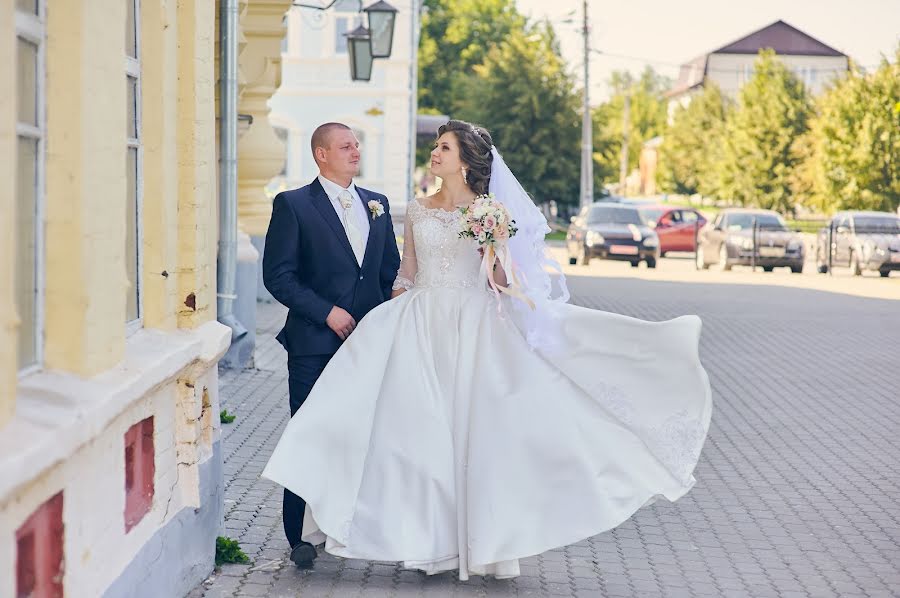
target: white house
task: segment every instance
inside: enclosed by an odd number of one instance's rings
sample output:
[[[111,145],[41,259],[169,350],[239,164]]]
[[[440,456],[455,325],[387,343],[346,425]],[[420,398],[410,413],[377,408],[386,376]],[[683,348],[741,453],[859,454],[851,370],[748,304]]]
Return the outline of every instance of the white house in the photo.
[[[693,95],[699,92],[708,81],[715,82],[727,97],[735,98],[743,85],[753,76],[755,59],[761,49],[773,49],[776,54],[805,84],[813,95],[821,93],[829,83],[847,73],[850,61],[846,55],[783,21],[779,20],[744,37],[683,64],[674,87],[668,92],[670,117],[678,105],[686,106]]]
[[[295,6],[286,15],[287,34],[282,46],[282,78],[280,87],[270,101],[270,120],[287,147],[287,157],[284,170],[270,185],[270,189],[295,188],[309,183],[318,172],[310,150],[310,137],[318,125],[331,121],[343,122],[353,128],[361,142],[362,154],[361,172],[356,182],[361,186],[385,193],[396,211],[402,214],[413,192],[412,174],[414,163],[418,29],[421,0],[390,0],[397,11],[391,58],[375,60],[370,82],[352,82],[345,33],[366,22],[358,0],[338,0],[327,12]]]

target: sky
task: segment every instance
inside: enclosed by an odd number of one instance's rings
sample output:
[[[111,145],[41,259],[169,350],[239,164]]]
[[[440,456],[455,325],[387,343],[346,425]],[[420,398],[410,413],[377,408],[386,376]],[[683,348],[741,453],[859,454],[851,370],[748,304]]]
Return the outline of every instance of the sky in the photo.
[[[608,96],[607,79],[614,70],[642,71],[648,59],[657,71],[674,78],[678,72],[677,65],[729,43],[780,19],[848,55],[862,66],[877,66],[883,54],[891,57],[900,42],[900,0],[697,0],[588,0],[592,47],[609,55],[591,54],[591,103],[596,104]],[[516,0],[520,11],[534,19],[550,19],[559,35],[563,54],[569,65],[582,80],[583,42],[580,27],[582,15],[582,0]],[[576,23],[564,23],[565,18],[575,18]]]

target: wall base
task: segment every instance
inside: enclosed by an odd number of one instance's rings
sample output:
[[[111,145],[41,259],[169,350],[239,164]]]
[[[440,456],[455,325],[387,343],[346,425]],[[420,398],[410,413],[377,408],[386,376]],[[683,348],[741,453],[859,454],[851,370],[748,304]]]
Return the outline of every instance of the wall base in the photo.
[[[224,492],[223,461],[221,441],[213,443],[212,457],[198,466],[199,472],[201,507],[197,509],[187,507],[175,516],[146,543],[125,570],[110,586],[104,594],[104,598],[151,598],[184,596],[207,578],[214,568],[216,537],[222,534],[224,522]]]

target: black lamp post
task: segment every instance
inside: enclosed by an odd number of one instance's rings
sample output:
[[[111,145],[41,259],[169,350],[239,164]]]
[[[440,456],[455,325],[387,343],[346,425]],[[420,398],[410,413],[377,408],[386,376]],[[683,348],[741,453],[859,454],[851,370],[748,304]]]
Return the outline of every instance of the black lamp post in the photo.
[[[398,10],[384,0],[380,0],[363,10],[367,15],[370,35],[371,52],[372,58],[389,58],[392,51],[392,43],[396,17]]]
[[[370,81],[372,72],[373,58],[371,51],[371,41],[369,30],[361,25],[350,32],[345,34],[347,41],[351,72],[351,79],[354,81]]]

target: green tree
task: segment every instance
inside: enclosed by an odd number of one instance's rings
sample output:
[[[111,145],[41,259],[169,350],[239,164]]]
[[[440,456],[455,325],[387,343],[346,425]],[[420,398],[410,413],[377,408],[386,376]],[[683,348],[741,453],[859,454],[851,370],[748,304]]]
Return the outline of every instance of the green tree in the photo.
[[[462,98],[454,117],[481,124],[491,131],[495,144],[525,189],[539,202],[554,200],[561,203],[577,203],[579,183],[579,142],[580,138],[579,99],[571,75],[567,73],[553,30],[547,23],[512,32],[488,51],[482,64],[476,66],[467,83],[470,94]]]
[[[790,184],[796,168],[803,161],[794,144],[807,131],[811,110],[810,103],[805,87],[770,50],[761,50],[754,66],[754,75],[741,90],[737,109],[729,113],[726,123],[722,156],[716,168],[718,193],[720,197],[733,200],[742,205],[755,206],[792,212],[794,205]]]
[[[727,113],[727,105],[718,86],[714,83],[708,83],[701,93],[693,97],[687,106],[677,108],[671,125],[665,133],[660,153],[659,167],[662,187],[669,192],[688,195],[699,193],[706,195],[714,193],[716,188],[714,165],[717,158],[721,153]]]
[[[514,0],[425,0],[421,25],[421,34],[418,55],[419,81],[418,97],[420,109],[432,109],[438,113],[452,114],[457,111],[459,101],[468,96],[467,81],[475,66],[482,64],[489,51],[513,33],[524,30],[527,20],[516,9]]]
[[[664,133],[667,120],[667,104],[662,94],[670,87],[671,80],[655,72],[651,67],[647,67],[636,81],[628,72],[613,72],[609,83],[612,93],[610,99],[593,110],[593,135],[595,188],[610,183],[618,182],[623,140],[625,97],[629,95],[629,133],[628,172],[637,167],[642,146],[645,141]]]
[[[813,120],[814,144],[811,158],[815,163],[809,167],[815,180],[815,193],[813,197],[817,206],[824,210],[839,209],[865,209],[895,211],[900,205],[900,47],[897,48],[892,64],[886,58],[874,73],[867,75],[855,70],[823,96],[819,103],[819,115]]]

